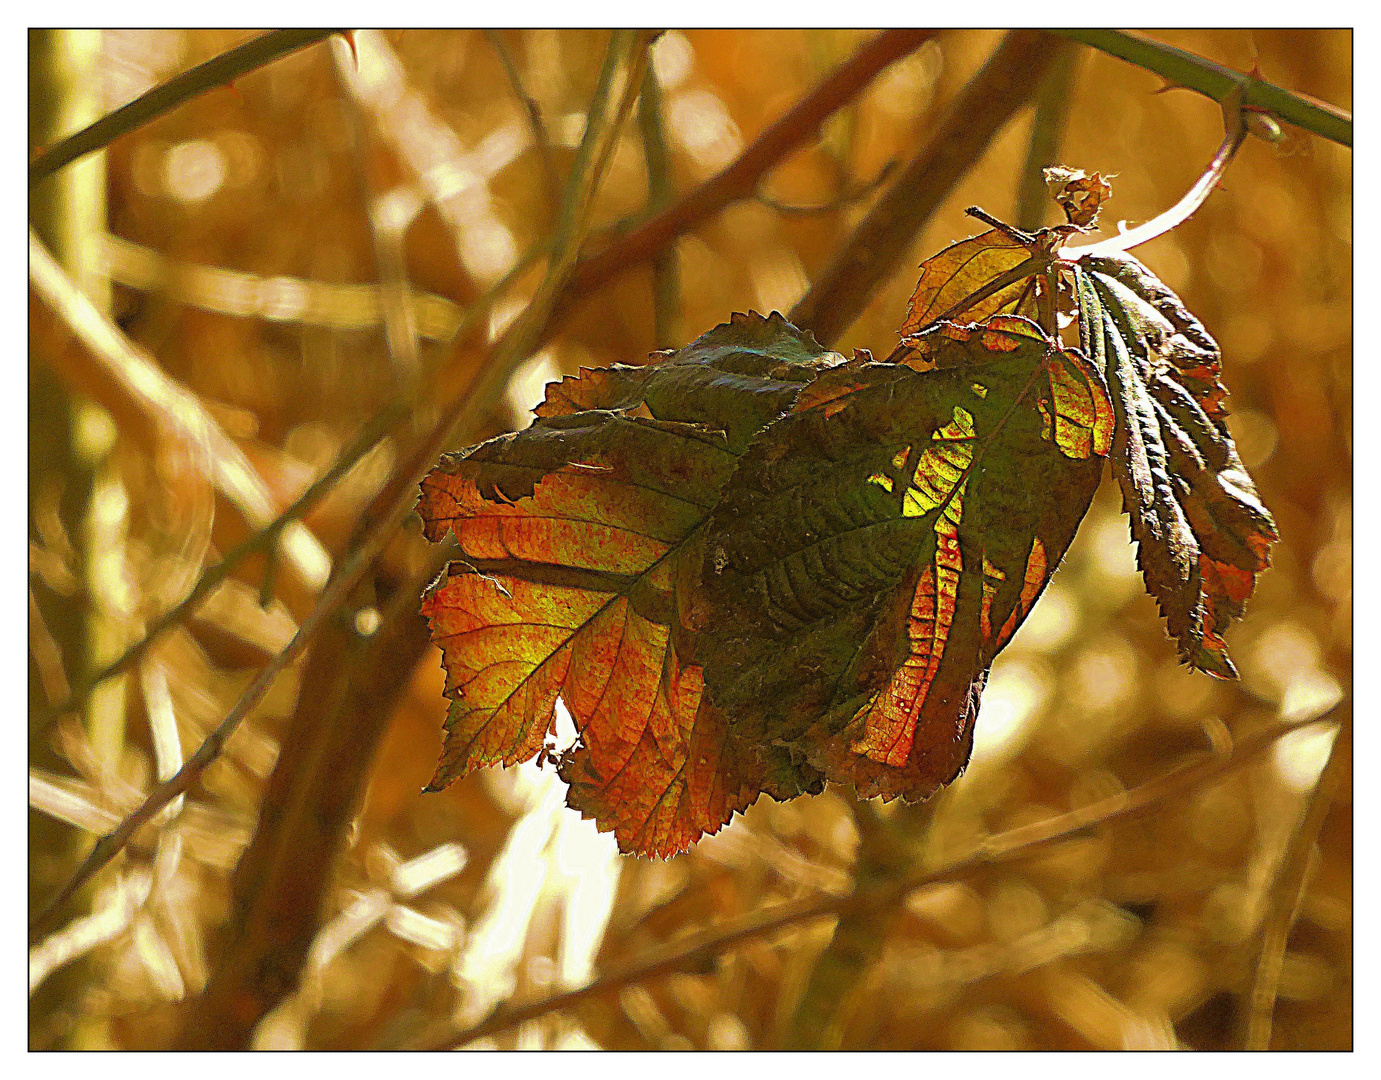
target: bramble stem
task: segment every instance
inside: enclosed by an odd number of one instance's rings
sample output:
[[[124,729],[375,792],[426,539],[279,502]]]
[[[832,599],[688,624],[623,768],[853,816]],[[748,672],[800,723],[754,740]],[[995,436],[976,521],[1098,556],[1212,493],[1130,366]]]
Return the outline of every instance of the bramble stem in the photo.
[[[1245,138],[1247,130],[1239,122],[1233,124],[1208,167],[1190,191],[1174,206],[1136,228],[1112,238],[1088,246],[1058,249],[1055,256],[1063,261],[1074,261],[1085,256],[1096,257],[1120,253],[1157,238],[1181,224],[1197,211],[1220,180]]]
[[[1255,77],[1237,72],[1196,55],[1133,32],[1098,29],[1056,29],[1047,32],[1079,42],[1160,75],[1175,85],[1196,91],[1221,103],[1236,89],[1241,89],[1243,106],[1264,109],[1277,117],[1303,129],[1346,146],[1352,147],[1352,114],[1329,104],[1311,99]]]

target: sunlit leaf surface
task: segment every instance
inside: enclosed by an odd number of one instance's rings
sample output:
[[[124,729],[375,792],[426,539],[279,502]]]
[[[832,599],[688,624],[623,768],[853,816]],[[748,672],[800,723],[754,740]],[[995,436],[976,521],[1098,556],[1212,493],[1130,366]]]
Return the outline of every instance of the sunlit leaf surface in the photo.
[[[951,245],[923,263],[921,277],[908,305],[908,314],[901,331],[903,335],[916,333],[940,318],[962,317],[965,321],[978,321],[999,313],[1035,317],[1035,279],[1026,276],[985,298],[954,311],[961,303],[998,277],[1019,267],[1030,258],[1031,252],[1025,244],[999,229],[992,230]]]
[[[527,760],[545,747],[558,695],[570,710],[581,737],[559,757],[571,804],[615,832],[623,850],[667,856],[719,827],[764,790],[780,799],[819,789],[826,778],[854,785],[863,794],[922,799],[964,768],[986,669],[1034,604],[1086,511],[1112,438],[1113,412],[1102,376],[1076,351],[1062,349],[1027,319],[1001,315],[984,324],[941,323],[912,341],[916,367],[829,354],[779,317],[739,316],[656,366],[591,370],[550,388],[533,427],[447,459],[425,480],[419,509],[431,540],[453,531],[464,554],[423,603],[447,666],[451,712],[434,790],[478,766]]]

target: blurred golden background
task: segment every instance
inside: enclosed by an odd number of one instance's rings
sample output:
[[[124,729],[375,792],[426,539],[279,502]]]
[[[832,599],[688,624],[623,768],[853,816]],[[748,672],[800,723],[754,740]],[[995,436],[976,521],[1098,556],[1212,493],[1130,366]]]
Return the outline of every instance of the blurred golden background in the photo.
[[[337,624],[279,676],[195,787],[141,832],[31,949],[30,1047],[149,1049],[192,1044],[189,1027],[262,1048],[397,1048],[445,1045],[500,1004],[539,1002],[789,903],[849,894],[962,856],[988,836],[1096,803],[1277,724],[1332,712],[1345,727],[1309,726],[1132,821],[1110,823],[1024,859],[922,887],[864,925],[825,917],[726,943],[487,1034],[470,1046],[647,1049],[1231,1049],[1265,1037],[1274,1049],[1350,1049],[1352,1042],[1351,636],[1352,150],[1286,125],[1283,142],[1249,140],[1198,215],[1137,252],[1220,341],[1234,436],[1282,535],[1245,618],[1227,636],[1243,679],[1227,684],[1182,668],[1141,583],[1116,487],[1106,482],[1054,582],[991,673],[968,773],[924,807],[863,805],[837,790],[779,805],[767,798],[688,854],[663,863],[627,858],[571,810],[552,768],[489,769],[426,797],[445,712],[439,654],[425,643],[413,584],[435,561],[410,517]],[[41,303],[32,315],[30,385],[30,906],[41,910],[89,849],[189,755],[302,623],[368,507],[453,398],[473,395],[454,448],[523,424],[548,380],[683,344],[740,310],[790,312],[999,44],[1000,32],[948,30],[917,40],[752,188],[638,264],[584,292],[537,351],[483,394],[490,350],[534,294],[610,35],[597,30],[366,31],[312,45],[187,102],[35,188],[30,221],[77,287],[134,345],[112,361]],[[595,198],[585,252],[604,250],[722,169],[876,33],[850,30],[687,30],[662,33]],[[1144,221],[1174,203],[1198,176],[1223,136],[1218,105],[1108,55],[1028,34],[1049,58],[1048,129],[1060,134],[1055,161],[1114,177],[1105,223]],[[42,147],[250,36],[242,32],[117,31],[30,34],[30,141]],[[1027,104],[980,151],[834,347],[891,353],[921,259],[982,227],[962,214],[972,204],[1015,222],[1034,120]],[[1351,31],[1158,31],[1156,39],[1350,110]],[[383,437],[264,559],[264,544],[122,673],[51,716],[216,564],[308,489],[391,401]],[[240,859],[259,821],[305,815],[324,804],[321,848],[280,846],[274,873]],[[251,927],[272,888],[305,927],[290,949]],[[295,737],[314,723],[341,730],[293,752],[305,773],[274,772]],[[263,948],[258,968],[237,974],[224,957],[241,933]]]

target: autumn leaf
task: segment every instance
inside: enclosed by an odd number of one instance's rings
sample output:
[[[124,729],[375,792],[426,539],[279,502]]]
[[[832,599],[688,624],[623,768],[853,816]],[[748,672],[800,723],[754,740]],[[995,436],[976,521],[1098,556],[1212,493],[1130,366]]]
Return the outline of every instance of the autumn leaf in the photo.
[[[557,698],[570,710],[579,739],[555,756],[572,806],[615,834],[621,850],[665,857],[682,850],[766,793],[782,800],[844,782],[864,797],[925,799],[967,765],[986,672],[1032,608],[1075,536],[1109,457],[1124,496],[1145,577],[1187,662],[1218,675],[1233,675],[1221,633],[1242,612],[1276,534],[1226,431],[1217,345],[1169,290],[1129,256],[1072,258],[1059,247],[1109,194],[1103,178],[1069,174],[1060,187],[1072,223],[1028,234],[1003,226],[951,246],[926,262],[893,363],[828,352],[780,316],[740,315],[652,365],[587,369],[550,386],[530,428],[448,457],[425,479],[419,509],[429,539],[454,533],[462,556],[428,592],[423,607],[444,657],[451,706],[433,791],[476,768],[549,753]],[[1080,348],[1063,346],[1054,328],[1078,316]]]
[[[985,326],[938,325],[916,343],[927,369],[855,362],[822,375],[790,414],[770,425],[743,456],[704,534],[702,636],[697,645],[710,701],[726,713],[730,731],[750,742],[781,745],[798,751],[829,779],[853,784],[861,795],[921,799],[954,778],[968,760],[979,695],[988,666],[1026,615],[1063,555],[1092,497],[1112,435],[1112,409],[1101,377],[1076,351],[1060,350],[1029,320],[999,316]],[[821,383],[845,388],[842,394],[822,392]]]
[[[673,590],[684,545],[703,523],[737,461],[730,445],[787,408],[815,369],[840,361],[782,319],[740,315],[655,368],[589,372],[550,389],[543,416],[528,429],[447,458],[424,480],[418,510],[431,541],[453,532],[463,556],[428,592],[422,605],[446,665],[450,706],[443,757],[429,791],[486,764],[513,764],[539,754],[553,729],[555,701],[563,697],[582,739],[560,762],[572,804],[614,830],[623,849],[667,856],[719,827],[773,781],[777,751],[764,756],[736,744],[713,716],[697,717],[701,688],[700,668],[680,661],[674,639],[681,632]],[[666,416],[687,416],[697,400],[716,426]]]
[[[1214,340],[1174,294],[1131,255],[1085,259],[1074,268],[1084,349],[1107,376],[1117,420],[1112,462],[1137,545],[1139,565],[1186,663],[1221,677],[1236,677],[1222,634],[1231,620],[1241,615],[1254,587],[1256,575],[1266,568],[1277,531],[1237,453],[1226,426],[1225,391],[1220,381],[1220,353]]]
[[[923,263],[921,277],[908,305],[908,314],[900,332],[905,336],[916,333],[939,320],[957,318],[977,322],[996,314],[1014,314],[1034,318],[1036,313],[1034,276],[1023,276],[980,300],[964,303],[995,280],[1028,264],[1033,274],[1039,266],[1031,262],[1032,252],[1029,245],[1012,231],[992,230],[951,245]]]
[[[821,789],[825,777],[854,784],[863,793],[922,798],[957,774],[968,759],[979,690],[992,659],[1027,614],[1083,518],[1111,438],[1112,410],[1099,374],[1075,351],[1063,350],[1027,319],[1000,316],[983,325],[942,323],[911,344],[915,367],[829,353],[779,317],[738,317],[657,365],[586,371],[551,387],[532,427],[446,459],[424,482],[420,509],[429,539],[455,534],[463,556],[426,596],[423,607],[442,651],[453,702],[434,790],[479,766],[531,759],[547,745],[559,696],[570,710],[581,738],[559,758],[571,805],[613,831],[625,851],[670,855],[720,826],[764,791],[779,799]]]

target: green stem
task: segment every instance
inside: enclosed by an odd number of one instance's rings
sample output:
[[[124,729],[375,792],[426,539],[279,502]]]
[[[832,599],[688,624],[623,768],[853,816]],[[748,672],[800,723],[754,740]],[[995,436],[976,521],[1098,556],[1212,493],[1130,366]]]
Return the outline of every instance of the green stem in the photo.
[[[489,358],[474,384],[468,388],[458,415],[452,418],[462,432],[474,432],[477,422],[498,400],[515,368],[539,348],[554,305],[566,288],[590,224],[592,198],[606,171],[619,132],[640,87],[646,58],[646,34],[615,30],[611,37],[599,83],[587,112],[586,129],[567,178],[546,272],[527,308],[492,345]],[[616,75],[627,66],[619,100],[615,101]]]
[[[1240,73],[1196,55],[1133,32],[1098,29],[1056,29],[1049,32],[1087,45],[1162,76],[1175,85],[1190,89],[1221,102],[1238,86],[1243,90],[1242,106],[1261,108],[1296,126],[1348,147],[1352,146],[1352,114],[1327,103],[1320,102],[1246,74]]]
[[[1030,231],[1041,228],[1051,202],[1044,179],[1044,170],[1055,163],[1072,103],[1071,91],[1079,53],[1073,45],[1062,42],[1036,97],[1034,118],[1027,156],[1021,175],[1016,221],[1019,228]]]
[[[549,204],[554,214],[559,209],[562,192],[548,133],[538,105],[525,89],[514,57],[500,29],[486,29],[482,32],[500,60],[515,96],[524,110],[540,163]]]
[[[675,191],[670,154],[662,109],[661,88],[650,65],[643,76],[638,105],[638,118],[648,176],[649,197],[648,217],[661,213],[674,201]],[[674,348],[681,343],[679,263],[675,244],[668,244],[652,259],[655,343],[658,349]]]
[[[28,167],[28,182],[31,189],[48,176],[81,157],[108,145],[116,139],[212,88],[228,83],[287,54],[318,42],[342,30],[294,28],[272,31],[217,56],[175,77],[36,155]]]
[[[848,1024],[856,1009],[870,970],[883,954],[894,911],[874,911],[867,906],[867,898],[913,872],[917,857],[891,819],[884,818],[871,804],[854,796],[849,801],[860,839],[851,899],[860,902],[842,911],[830,941],[816,961],[805,990],[794,1011],[782,1048],[789,1051],[837,1050],[842,1047]],[[923,835],[937,804],[933,799],[923,804],[925,821],[914,833]]]

